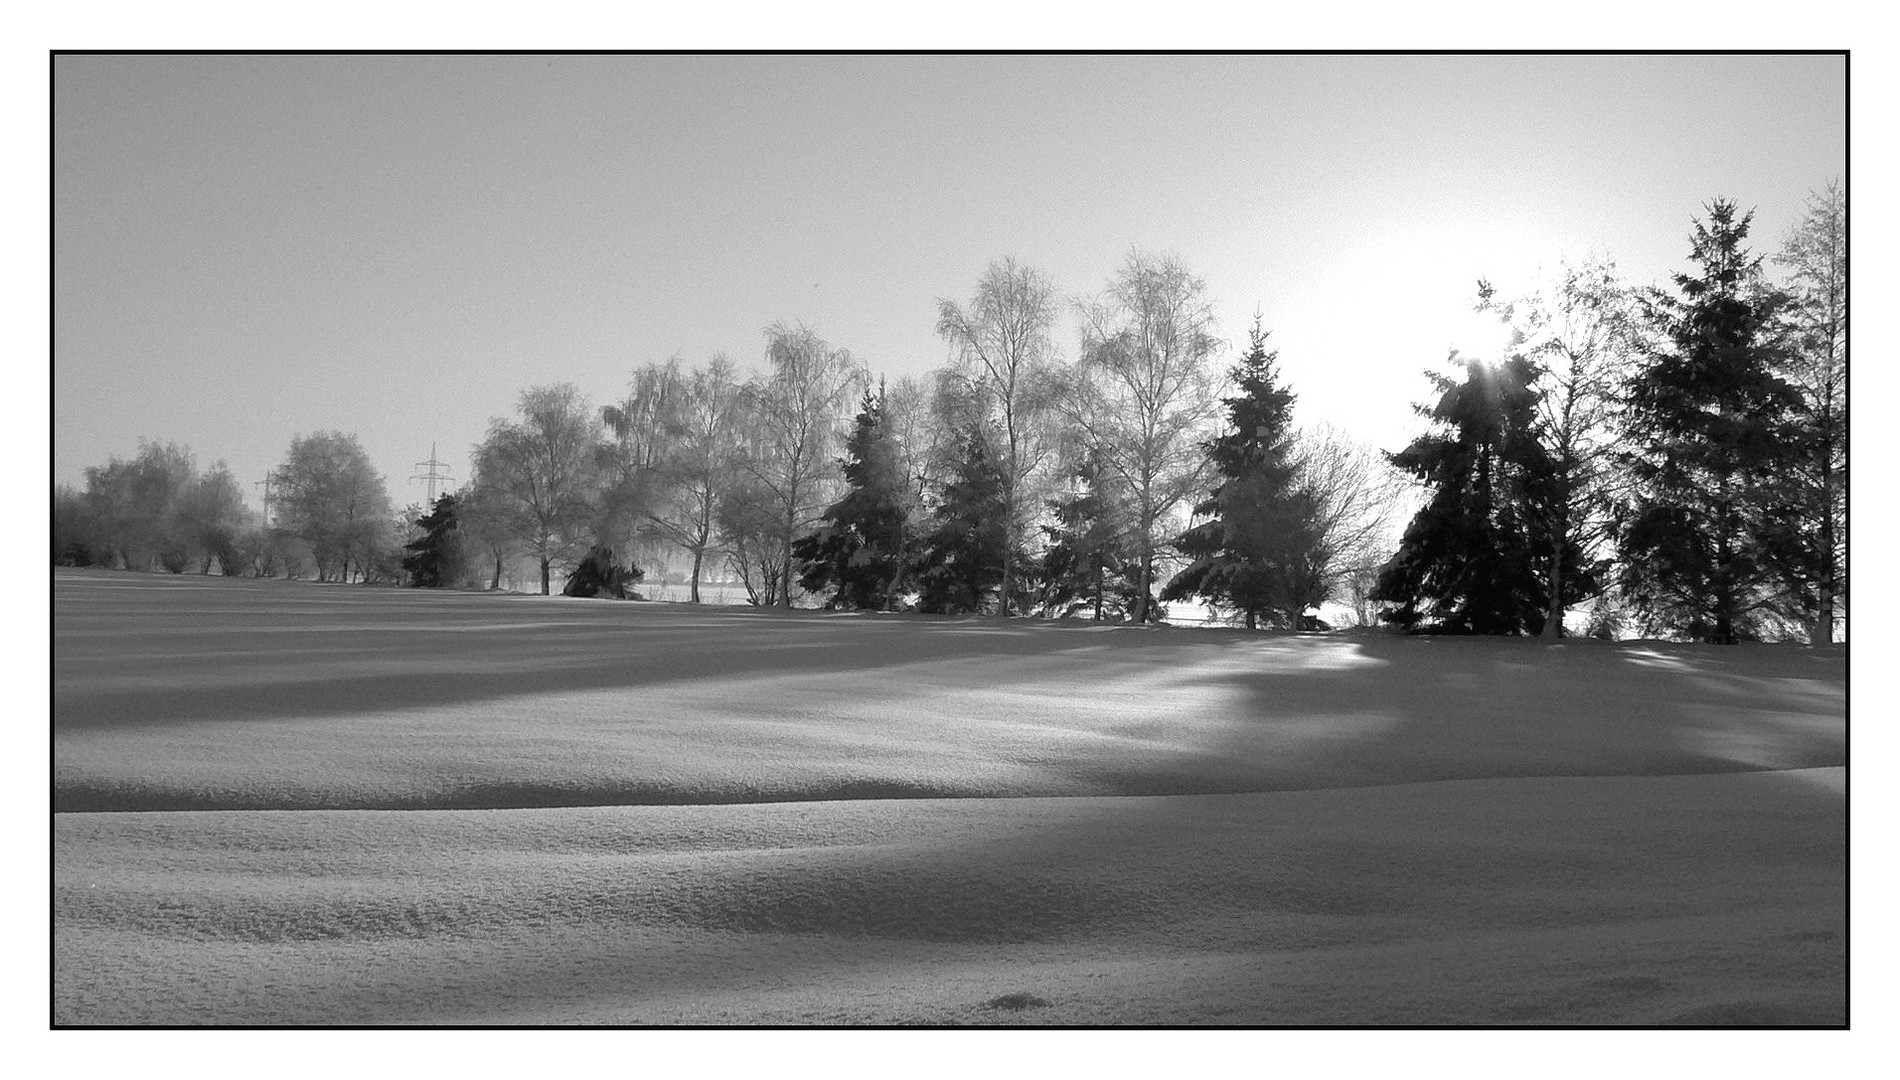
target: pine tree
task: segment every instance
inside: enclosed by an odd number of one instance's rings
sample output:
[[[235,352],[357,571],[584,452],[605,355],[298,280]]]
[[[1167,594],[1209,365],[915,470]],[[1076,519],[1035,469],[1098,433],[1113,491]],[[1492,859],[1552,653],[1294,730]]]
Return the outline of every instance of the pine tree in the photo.
[[[1407,527],[1399,550],[1381,571],[1372,599],[1398,605],[1383,617],[1406,629],[1429,627],[1442,632],[1488,634],[1536,633],[1542,626],[1548,596],[1535,568],[1547,539],[1538,500],[1555,470],[1535,435],[1535,365],[1519,355],[1497,364],[1460,360],[1454,352],[1452,362],[1465,368],[1463,381],[1428,372],[1441,397],[1435,406],[1415,405],[1416,412],[1434,422],[1434,428],[1389,459],[1432,489],[1430,498]]]
[[[909,528],[905,478],[896,441],[884,420],[884,394],[881,386],[875,395],[866,390],[840,462],[848,491],[825,511],[820,528],[796,542],[793,553],[801,564],[800,585],[814,594],[834,590],[827,606],[875,610],[893,607],[902,590]]]
[[[410,553],[401,560],[402,569],[409,577],[409,583],[414,587],[436,588],[452,582],[461,571],[462,554],[458,529],[458,502],[454,494],[443,494],[437,500],[431,511],[416,520],[416,525],[424,531],[422,536],[403,545]]]
[[[923,540],[918,576],[920,610],[938,613],[981,613],[988,610],[1003,582],[1007,530],[1004,516],[1006,488],[1003,464],[991,450],[989,438],[981,428],[969,428],[961,435],[951,477],[942,485],[933,529]]]
[[[1323,559],[1315,495],[1299,483],[1299,467],[1292,454],[1292,408],[1295,396],[1277,382],[1276,353],[1266,350],[1267,334],[1256,315],[1249,349],[1231,372],[1240,395],[1224,399],[1229,415],[1228,430],[1205,445],[1205,452],[1220,481],[1193,512],[1204,519],[1175,541],[1178,549],[1193,561],[1170,581],[1159,597],[1165,601],[1197,596],[1242,615],[1249,630],[1263,621],[1284,628],[1297,628],[1312,592],[1315,559]]]
[[[1776,321],[1785,299],[1763,285],[1759,259],[1743,247],[1753,213],[1737,215],[1735,203],[1718,199],[1708,206],[1708,221],[1695,221],[1691,250],[1696,272],[1674,276],[1678,295],[1654,289],[1645,308],[1659,339],[1640,364],[1626,392],[1626,463],[1635,491],[1619,540],[1623,588],[1650,628],[1724,644],[1756,631],[1774,602],[1775,576],[1763,542],[1771,496],[1769,482],[1789,447],[1785,420],[1800,398],[1774,371],[1780,356]]]
[[[1538,436],[1555,469],[1537,494],[1544,513],[1545,540],[1536,569],[1546,582],[1549,604],[1541,636],[1562,637],[1565,609],[1601,589],[1608,562],[1599,555],[1608,544],[1612,523],[1610,494],[1620,475],[1611,467],[1619,438],[1614,414],[1629,350],[1634,293],[1618,280],[1613,261],[1595,255],[1578,264],[1565,263],[1549,286],[1511,302],[1500,302],[1489,284],[1480,280],[1478,311],[1493,311],[1512,331],[1513,346],[1537,364]]]
[[[1047,501],[1053,521],[1041,527],[1049,544],[1039,564],[1042,611],[1061,617],[1070,617],[1086,610],[1098,621],[1123,618],[1133,611],[1139,583],[1134,569],[1140,556],[1132,535],[1134,527],[1132,508],[1114,485],[1112,474],[1099,452],[1090,452],[1070,470],[1071,484],[1066,497]]]

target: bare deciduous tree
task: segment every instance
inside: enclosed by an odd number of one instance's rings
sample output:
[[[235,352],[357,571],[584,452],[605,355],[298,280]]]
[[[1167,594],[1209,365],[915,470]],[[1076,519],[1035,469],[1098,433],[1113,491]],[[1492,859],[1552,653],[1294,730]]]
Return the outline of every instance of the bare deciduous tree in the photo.
[[[485,482],[478,464],[470,482],[459,491],[458,528],[473,554],[480,556],[482,569],[492,571],[487,578],[487,588],[492,591],[500,589],[505,563],[518,552],[519,540],[510,527],[505,502],[498,491]]]
[[[597,511],[597,477],[594,451],[598,422],[586,398],[572,384],[563,383],[524,390],[517,405],[518,420],[492,420],[486,439],[476,448],[476,485],[485,488],[499,522],[522,542],[539,563],[541,594],[550,594],[551,565],[586,546]]]
[[[1848,455],[1846,393],[1848,361],[1847,230],[1845,196],[1837,181],[1810,197],[1805,218],[1790,235],[1776,261],[1790,269],[1790,323],[1794,338],[1784,377],[1798,389],[1803,400],[1794,425],[1796,451],[1786,481],[1795,557],[1785,561],[1796,570],[1789,582],[1808,621],[1811,644],[1830,644],[1838,609],[1843,608],[1847,590],[1846,514]]]
[[[1627,372],[1634,295],[1617,277],[1613,260],[1597,255],[1577,264],[1563,264],[1551,285],[1512,303],[1499,303],[1488,283],[1480,282],[1478,309],[1495,313],[1512,330],[1513,348],[1537,365],[1538,436],[1555,467],[1550,489],[1539,501],[1545,508],[1548,549],[1542,555],[1550,602],[1540,637],[1562,636],[1566,577],[1583,569],[1564,565],[1564,552],[1574,544],[1589,558],[1610,540],[1609,487],[1617,477],[1611,461],[1617,389]]]
[[[1221,346],[1204,283],[1173,259],[1132,252],[1101,298],[1081,304],[1083,347],[1080,368],[1067,390],[1065,410],[1107,468],[1132,494],[1138,560],[1133,619],[1150,622],[1155,561],[1164,536],[1173,535],[1170,516],[1201,487],[1207,462],[1200,445],[1212,432],[1219,404],[1210,360]]]
[[[387,542],[393,516],[383,478],[375,472],[366,453],[353,435],[330,431],[294,437],[285,461],[276,472],[279,524],[288,532],[309,542],[320,580],[349,580],[353,569],[367,573],[373,555]]]
[[[1302,430],[1293,441],[1301,486],[1313,494],[1317,541],[1304,606],[1314,607],[1331,600],[1342,600],[1353,609],[1359,624],[1371,623],[1370,598],[1380,566],[1396,546],[1395,528],[1403,508],[1403,479],[1376,449],[1359,442],[1332,425],[1323,423]]]
[[[252,516],[244,501],[242,489],[224,461],[220,460],[191,487],[181,507],[181,523],[185,536],[195,549],[201,574],[209,574],[214,561],[225,576],[237,576],[245,571],[245,561],[239,553],[239,539],[251,528]]]
[[[1035,507],[1023,496],[1026,483],[1046,459],[1051,445],[1040,421],[1054,403],[1050,373],[1055,359],[1052,333],[1057,309],[1056,289],[1043,275],[1010,259],[992,263],[979,279],[974,297],[966,308],[950,300],[939,300],[938,332],[953,349],[955,362],[949,374],[968,385],[986,421],[999,429],[998,456],[1004,479],[1003,497],[1006,539],[999,616],[1007,617],[1017,574],[1015,555]]]
[[[108,566],[119,560],[128,570],[150,570],[155,562],[172,572],[181,572],[191,559],[179,522],[180,512],[197,478],[195,458],[187,447],[141,439],[138,453],[131,461],[113,456],[107,465],[86,468],[86,501],[98,560]]]
[[[619,402],[601,407],[599,415],[606,437],[597,448],[597,464],[601,472],[600,520],[596,527],[596,539],[619,551],[627,551],[665,499],[664,468],[675,433],[675,413],[685,385],[678,357],[646,366],[633,372],[626,396]]]
[[[704,561],[714,548],[719,500],[729,486],[734,466],[735,433],[740,416],[741,387],[729,358],[717,353],[705,367],[690,372],[679,387],[665,421],[669,434],[667,451],[661,464],[664,493],[647,519],[659,533],[692,555],[689,597],[692,603],[700,602],[699,584]]]
[[[753,382],[747,389],[755,428],[740,464],[772,503],[778,551],[774,567],[780,578],[774,597],[783,606],[790,607],[793,570],[792,543],[818,522],[838,483],[838,466],[831,454],[843,415],[867,382],[868,374],[846,349],[834,348],[803,325],[790,327],[778,322],[765,330],[771,376]]]

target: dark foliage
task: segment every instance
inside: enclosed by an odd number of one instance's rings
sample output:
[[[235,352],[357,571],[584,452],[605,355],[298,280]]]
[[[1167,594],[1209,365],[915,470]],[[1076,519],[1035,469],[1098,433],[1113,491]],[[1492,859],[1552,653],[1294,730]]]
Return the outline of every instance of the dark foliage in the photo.
[[[1628,452],[1622,457],[1635,489],[1619,538],[1623,589],[1650,630],[1726,644],[1759,632],[1762,617],[1772,608],[1777,585],[1768,541],[1774,535],[1772,478],[1794,441],[1787,420],[1801,402],[1796,390],[1774,373],[1781,353],[1777,317],[1786,298],[1764,287],[1759,260],[1743,247],[1752,214],[1737,215],[1735,203],[1717,199],[1692,231],[1694,273],[1675,275],[1677,296],[1657,289],[1649,299],[1647,313],[1661,342],[1636,373],[1627,390]]]
[[[933,529],[923,538],[917,576],[920,610],[938,613],[979,613],[990,610],[1002,585],[1007,538],[1004,465],[992,454],[984,431],[973,426],[961,435],[951,478],[942,486]]]
[[[94,565],[93,538],[95,528],[90,511],[84,496],[69,485],[60,484],[55,487],[51,511],[53,563],[57,566],[74,566],[81,567]]]
[[[1096,620],[1121,620],[1134,610],[1139,584],[1136,569],[1140,554],[1133,535],[1135,517],[1124,492],[1117,489],[1099,453],[1090,453],[1072,469],[1069,495],[1048,502],[1054,523],[1041,526],[1049,545],[1037,570],[1040,606],[1045,613],[1067,618],[1089,610]]]
[[[416,587],[437,588],[453,583],[462,571],[464,559],[459,531],[459,502],[453,494],[444,494],[438,498],[432,510],[416,520],[417,526],[424,530],[424,535],[403,545],[409,553],[402,558],[400,566],[410,585]]]
[[[1550,545],[1541,499],[1546,498],[1555,466],[1535,435],[1535,365],[1518,355],[1496,365],[1457,359],[1466,371],[1462,382],[1435,373],[1428,375],[1442,395],[1434,407],[1416,406],[1418,413],[1434,421],[1434,429],[1389,459],[1432,489],[1429,500],[1408,525],[1399,550],[1382,569],[1372,599],[1394,605],[1383,617],[1401,628],[1445,633],[1536,634],[1542,627],[1548,600],[1547,586],[1535,570],[1541,555]],[[1582,600],[1594,587],[1586,573],[1568,576],[1565,591]],[[1583,554],[1572,550],[1564,561],[1580,566]]]
[[[841,463],[848,489],[841,499],[826,509],[821,527],[794,543],[793,554],[800,567],[799,585],[813,593],[831,592],[826,607],[882,610],[895,606],[904,589],[906,551],[909,527],[906,479],[900,462],[898,445],[883,420],[884,400],[882,392],[865,394]]]
[[[609,546],[596,544],[591,547],[570,576],[562,592],[565,596],[586,598],[605,597],[624,599],[638,599],[637,594],[630,594],[628,586],[639,583],[645,573],[637,568],[621,566],[617,563],[613,549]]]
[[[1204,519],[1175,541],[1178,549],[1193,561],[1170,581],[1160,595],[1163,601],[1199,596],[1242,617],[1250,630],[1263,623],[1282,628],[1298,628],[1299,617],[1312,602],[1326,560],[1317,497],[1300,483],[1298,466],[1291,458],[1293,393],[1277,383],[1276,354],[1267,350],[1265,333],[1256,317],[1249,350],[1231,372],[1240,394],[1224,400],[1229,416],[1228,430],[1204,446],[1220,480],[1207,498],[1193,508]]]

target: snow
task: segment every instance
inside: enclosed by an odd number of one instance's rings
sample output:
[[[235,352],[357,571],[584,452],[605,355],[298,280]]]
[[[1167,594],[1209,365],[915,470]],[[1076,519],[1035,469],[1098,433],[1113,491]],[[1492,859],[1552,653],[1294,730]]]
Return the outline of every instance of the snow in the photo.
[[[1846,1022],[1845,650],[1256,634],[1234,631],[756,610],[59,572],[54,607],[54,1017],[59,1024],[1116,1024],[1840,1025]]]

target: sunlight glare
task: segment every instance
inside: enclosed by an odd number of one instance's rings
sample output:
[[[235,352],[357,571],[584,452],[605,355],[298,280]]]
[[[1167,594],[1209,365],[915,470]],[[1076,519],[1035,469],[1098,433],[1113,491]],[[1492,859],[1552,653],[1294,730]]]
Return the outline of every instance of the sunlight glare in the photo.
[[[1446,327],[1447,345],[1463,357],[1498,364],[1507,357],[1512,341],[1512,329],[1491,313],[1467,311],[1449,320]]]

